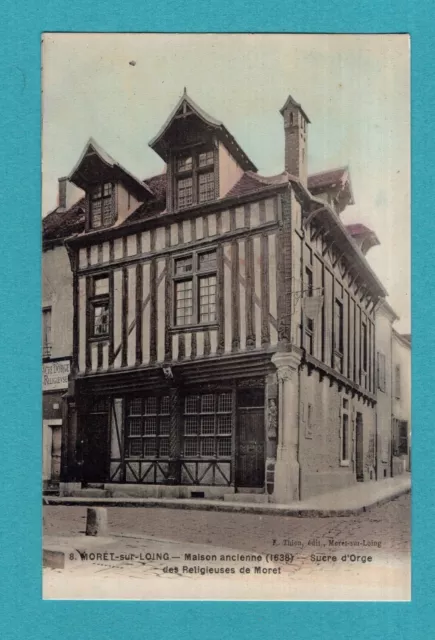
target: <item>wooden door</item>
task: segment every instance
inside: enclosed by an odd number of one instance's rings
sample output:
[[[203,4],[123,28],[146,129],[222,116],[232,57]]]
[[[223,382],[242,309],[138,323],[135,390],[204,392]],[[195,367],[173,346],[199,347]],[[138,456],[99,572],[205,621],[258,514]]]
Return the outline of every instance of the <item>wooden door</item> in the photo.
[[[52,437],[51,460],[51,482],[59,482],[60,477],[61,455],[61,446],[62,430],[60,426],[55,426],[57,427],[52,427]]]
[[[238,433],[236,455],[236,486],[243,487],[250,487],[255,488],[264,486],[265,461],[264,457],[265,453],[264,434],[264,408],[258,407],[253,408],[238,408]]]
[[[108,414],[95,414],[88,416],[86,421],[85,440],[84,461],[83,478],[86,483],[100,483],[105,482],[108,478],[107,474],[108,460]]]
[[[363,446],[363,421],[361,413],[357,413],[356,415],[355,430],[356,428],[355,441],[355,459],[356,477],[357,481],[364,481],[364,469]]]

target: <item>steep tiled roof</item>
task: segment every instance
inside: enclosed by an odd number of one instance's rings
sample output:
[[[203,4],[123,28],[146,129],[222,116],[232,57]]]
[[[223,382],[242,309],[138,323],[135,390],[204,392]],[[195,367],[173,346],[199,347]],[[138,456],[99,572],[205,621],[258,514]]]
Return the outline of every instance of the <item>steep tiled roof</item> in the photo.
[[[288,181],[288,174],[284,173],[277,175],[279,176],[265,177],[261,176],[253,172],[248,171],[243,174],[241,178],[232,188],[225,197],[241,197],[245,195],[261,192],[273,186],[276,186],[280,184],[286,184]]]
[[[84,198],[67,211],[63,212],[55,211],[45,217],[43,221],[43,233],[44,241],[63,238],[73,234],[82,232],[84,228]],[[262,176],[252,171],[246,171],[239,180],[225,196],[226,198],[241,197],[267,191],[272,187],[287,184],[290,177],[286,171],[274,176]],[[155,198],[139,206],[125,221],[121,226],[144,219],[153,214],[161,213],[165,210],[166,202],[166,173],[160,173],[143,181],[153,193]],[[324,188],[331,186],[342,178],[347,169],[341,168],[312,175],[308,177],[308,189],[313,189],[312,185],[315,185],[314,190],[320,185]]]
[[[84,212],[85,200],[83,197],[68,210],[64,211],[57,208],[46,216],[42,222],[43,238],[44,242],[49,242],[59,240],[83,231],[85,222],[85,214]]]
[[[328,188],[332,187],[338,184],[345,179],[348,169],[347,167],[343,167],[334,169],[313,174],[308,177],[308,189],[311,191],[319,191]]]

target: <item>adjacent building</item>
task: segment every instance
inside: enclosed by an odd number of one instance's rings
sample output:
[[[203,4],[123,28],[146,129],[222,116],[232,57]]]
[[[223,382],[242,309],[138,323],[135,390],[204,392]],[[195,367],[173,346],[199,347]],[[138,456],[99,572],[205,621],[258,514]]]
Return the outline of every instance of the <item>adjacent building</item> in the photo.
[[[378,366],[375,311],[387,293],[364,257],[374,240],[345,228],[339,214],[355,200],[347,167],[307,176],[307,147],[309,120],[302,106],[289,97],[282,108],[285,165],[281,175],[263,177],[223,123],[206,113],[185,93],[149,145],[165,162],[165,172],[145,181],[134,176],[91,139],[67,179],[86,194],[80,202],[60,216],[70,226],[63,240],[71,265],[71,288],[72,350],[62,462],[62,491],[72,492],[84,487],[101,487],[110,492],[157,496],[242,498],[287,503],[355,483],[388,476],[391,468],[384,442],[388,428],[377,421]]]
[[[43,410],[43,485],[46,490],[57,490],[60,481],[62,438],[62,434],[65,429],[68,412],[64,399],[68,386],[72,353],[73,335],[73,301],[72,274],[70,261],[63,241],[67,236],[82,229],[84,221],[78,205],[73,206],[79,196],[76,189],[65,179],[59,179],[59,204],[55,211],[47,215],[43,221],[42,288],[42,364]]]
[[[393,392],[393,436],[392,440],[393,450],[393,471],[396,475],[405,471],[410,471],[411,467],[411,338],[410,334],[401,334],[393,330],[393,340],[392,344],[393,354],[392,380]]]

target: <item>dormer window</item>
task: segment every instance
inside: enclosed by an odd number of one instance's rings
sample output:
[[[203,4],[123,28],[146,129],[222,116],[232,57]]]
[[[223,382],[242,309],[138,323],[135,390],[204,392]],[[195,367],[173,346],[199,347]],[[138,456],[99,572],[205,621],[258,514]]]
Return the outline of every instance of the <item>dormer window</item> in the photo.
[[[187,154],[177,156],[175,161],[176,201],[176,208],[181,209],[196,204],[208,202],[215,198],[215,181],[214,150],[200,150]]]
[[[90,194],[90,224],[91,228],[96,229],[109,226],[114,222],[114,213],[112,201],[112,189],[113,187],[111,183],[105,183],[92,186]]]

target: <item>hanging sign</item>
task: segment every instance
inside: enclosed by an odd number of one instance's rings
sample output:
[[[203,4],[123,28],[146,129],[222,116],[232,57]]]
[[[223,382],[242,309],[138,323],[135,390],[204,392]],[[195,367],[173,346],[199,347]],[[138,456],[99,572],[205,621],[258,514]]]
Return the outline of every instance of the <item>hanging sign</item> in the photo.
[[[66,389],[68,388],[68,378],[70,371],[70,359],[65,359],[63,360],[57,360],[43,363],[43,373],[42,377],[43,387],[43,391],[50,391]]]

